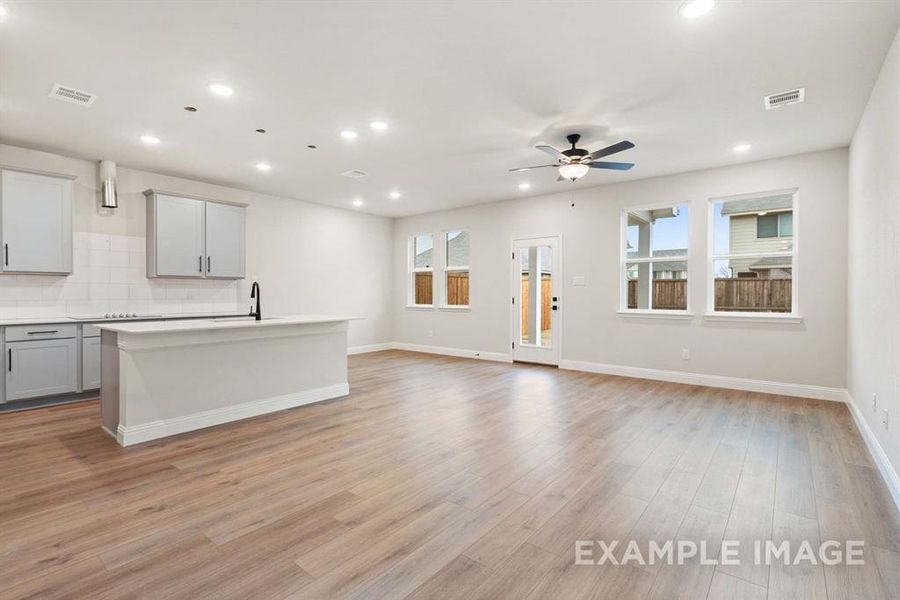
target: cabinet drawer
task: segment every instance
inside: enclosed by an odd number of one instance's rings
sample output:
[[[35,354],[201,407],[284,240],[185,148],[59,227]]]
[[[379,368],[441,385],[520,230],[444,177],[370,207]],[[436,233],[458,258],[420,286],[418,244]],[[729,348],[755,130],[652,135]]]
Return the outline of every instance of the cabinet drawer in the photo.
[[[97,337],[101,337],[101,330],[94,325],[90,324],[82,324],[82,338]]]
[[[73,338],[76,337],[76,325],[72,324],[47,324],[45,325],[21,326],[10,326],[6,327],[6,341],[9,342],[51,339]]]
[[[6,381],[7,401],[74,392],[77,387],[77,355],[75,339],[58,339],[34,341],[6,343]]]

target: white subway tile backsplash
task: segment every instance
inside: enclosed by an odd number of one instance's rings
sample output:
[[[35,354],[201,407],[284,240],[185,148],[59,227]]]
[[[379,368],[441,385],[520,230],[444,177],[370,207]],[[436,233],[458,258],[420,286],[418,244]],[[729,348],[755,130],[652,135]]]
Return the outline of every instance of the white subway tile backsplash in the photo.
[[[0,318],[36,318],[66,316],[101,316],[110,312],[151,314],[238,312],[243,303],[239,302],[246,287],[239,281],[203,280],[147,279],[146,271],[145,238],[84,232],[73,232],[73,273],[69,276],[0,275]]]

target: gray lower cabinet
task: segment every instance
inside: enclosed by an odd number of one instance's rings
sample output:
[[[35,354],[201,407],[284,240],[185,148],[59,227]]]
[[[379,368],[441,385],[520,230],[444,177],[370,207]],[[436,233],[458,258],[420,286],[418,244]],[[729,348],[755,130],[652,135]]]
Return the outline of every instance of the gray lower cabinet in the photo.
[[[77,367],[78,363],[77,340],[73,338],[66,339],[50,339],[30,341],[7,341],[6,346],[7,353],[6,362],[6,401],[12,401],[35,397],[75,392],[77,388]]]
[[[99,389],[101,384],[101,337],[86,337],[82,339],[82,390],[86,391]]]

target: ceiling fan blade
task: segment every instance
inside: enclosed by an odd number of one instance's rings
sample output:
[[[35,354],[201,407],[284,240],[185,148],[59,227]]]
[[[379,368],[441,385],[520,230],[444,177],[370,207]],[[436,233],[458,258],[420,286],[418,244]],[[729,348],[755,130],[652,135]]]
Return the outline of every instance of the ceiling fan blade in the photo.
[[[623,170],[621,171],[629,170],[634,167],[634,163],[608,162],[601,161],[597,161],[589,164],[588,166],[592,168],[608,169],[617,170]]]
[[[522,171],[539,168],[548,167],[557,167],[560,165],[554,164],[548,165],[541,165],[525,167],[518,168],[514,168],[509,170],[511,172],[515,172]]]
[[[567,156],[560,151],[553,147],[548,145],[536,145],[535,148],[544,152],[556,159],[561,160],[567,160]]]
[[[561,175],[560,174],[556,180],[557,182],[567,180],[567,178],[566,178]]]
[[[589,156],[593,159],[597,159],[629,149],[635,146],[631,141],[623,141],[618,143],[611,145],[591,153]]]

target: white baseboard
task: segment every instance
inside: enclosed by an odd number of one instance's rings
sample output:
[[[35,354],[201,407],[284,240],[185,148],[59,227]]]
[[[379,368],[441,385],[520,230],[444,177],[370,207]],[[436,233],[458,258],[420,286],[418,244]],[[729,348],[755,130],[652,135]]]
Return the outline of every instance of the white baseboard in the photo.
[[[391,345],[395,349],[433,354],[477,359],[511,363],[512,359],[510,354],[461,349],[447,347],[431,346],[396,342]]]
[[[120,445],[127,446],[226,423],[343,396],[349,394],[349,385],[347,382],[280,396],[247,402],[232,406],[214,409],[170,419],[165,419],[128,427],[119,424],[116,437]]]
[[[896,506],[900,511],[900,477],[892,465],[886,453],[869,426],[867,421],[861,412],[854,399],[848,392],[846,402],[858,429],[875,463],[891,494]]]
[[[583,361],[564,360],[560,362],[560,368],[588,372],[688,384],[782,395],[833,401],[844,402],[846,398],[846,391],[842,388],[834,388],[810,385],[778,382],[685,372],[587,362]]]
[[[347,355],[352,355],[359,354],[389,350],[395,347],[394,343],[390,342],[382,343],[348,347]]]

